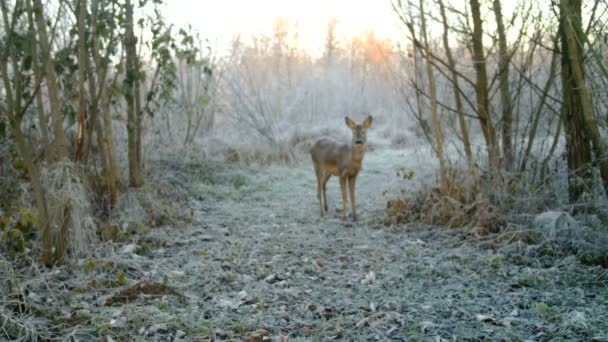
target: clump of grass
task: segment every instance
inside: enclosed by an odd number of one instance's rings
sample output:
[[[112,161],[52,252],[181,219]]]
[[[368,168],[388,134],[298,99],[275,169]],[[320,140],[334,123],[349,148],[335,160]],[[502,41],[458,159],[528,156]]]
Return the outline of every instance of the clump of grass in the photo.
[[[443,187],[439,186],[421,190],[410,196],[389,200],[386,207],[385,225],[391,225],[409,223],[420,223],[436,225],[443,225],[453,228],[476,224],[480,226],[480,231],[484,235],[491,231],[498,230],[501,223],[500,215],[492,204],[484,200],[477,181],[467,173],[453,168],[448,174],[447,182]],[[414,176],[414,172],[403,169],[398,171],[398,175],[405,181],[411,180]]]
[[[54,246],[65,246],[68,255],[77,258],[87,254],[90,246],[95,238],[96,226],[91,211],[91,206],[83,180],[74,164],[68,160],[54,164],[48,168],[43,168],[41,178],[42,184],[46,191],[48,219],[53,229]]]
[[[240,164],[249,166],[250,165],[263,165],[265,166],[275,164],[285,165],[295,161],[295,156],[292,150],[286,147],[277,147],[273,148],[257,147],[239,148],[231,147],[224,150],[224,163],[231,165]]]
[[[554,184],[533,182],[524,175],[517,177],[505,175],[492,180],[481,178],[473,179],[465,172],[452,169],[449,173],[446,185],[423,189],[409,196],[388,200],[386,210],[385,225],[397,225],[407,223],[421,223],[452,227],[472,227],[482,236],[492,233],[501,233],[494,241],[508,247],[507,252],[511,255],[520,254],[524,257],[563,257],[571,255],[575,256],[583,263],[608,267],[608,231],[598,215],[588,213],[597,211],[587,209],[584,214],[580,208],[597,208],[597,199],[574,205],[561,205],[562,209],[555,210],[549,209],[561,204]],[[400,169],[399,174],[404,181],[413,179],[413,172]],[[573,217],[567,212],[573,212],[577,207],[580,215]]]
[[[523,242],[523,244],[513,244],[504,248],[511,254],[519,254],[529,257],[538,257],[561,258],[572,255],[585,264],[608,267],[608,229],[603,225],[592,226],[582,223],[564,211],[548,211],[537,216],[528,228],[520,228],[506,234],[510,240]]]
[[[0,199],[0,217],[4,211],[4,213],[9,213],[13,209],[19,198],[21,192],[20,190],[25,180],[26,174],[25,166],[22,160],[18,158],[10,145],[4,145],[0,144],[0,189],[2,189],[2,195]]]

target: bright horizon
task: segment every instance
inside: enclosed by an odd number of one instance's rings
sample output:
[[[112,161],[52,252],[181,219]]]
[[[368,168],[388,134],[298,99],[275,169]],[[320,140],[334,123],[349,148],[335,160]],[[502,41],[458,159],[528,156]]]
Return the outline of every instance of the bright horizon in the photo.
[[[208,39],[213,50],[221,54],[226,53],[233,38],[239,36],[247,42],[252,36],[261,34],[270,35],[273,31],[275,19],[287,19],[290,24],[290,30],[297,26],[300,44],[312,57],[319,57],[322,53],[327,31],[327,24],[333,17],[338,20],[335,30],[336,36],[339,40],[349,39],[362,34],[367,31],[372,31],[378,39],[389,39],[396,42],[404,38],[404,30],[399,24],[398,18],[392,9],[390,1],[366,0],[355,1],[343,0],[261,0],[257,1],[239,0],[226,0],[219,2],[188,0],[172,0],[167,2],[164,14],[169,22],[186,29],[189,24],[204,39]]]

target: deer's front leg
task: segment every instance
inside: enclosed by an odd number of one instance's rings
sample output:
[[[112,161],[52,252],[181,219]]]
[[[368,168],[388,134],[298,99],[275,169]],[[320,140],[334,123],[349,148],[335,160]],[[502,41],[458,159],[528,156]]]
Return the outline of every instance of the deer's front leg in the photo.
[[[320,178],[319,179],[319,175],[317,178],[317,197],[319,202],[320,210],[320,214],[321,218],[324,214],[323,207],[323,190]]]
[[[355,196],[355,187],[356,177],[349,177],[348,180],[349,189],[352,208],[353,221],[357,221],[356,203]]]
[[[347,191],[346,186],[347,188],[347,183],[348,177],[344,176],[340,176],[340,185],[342,194],[343,202],[343,223],[347,225],[347,201],[348,203]]]

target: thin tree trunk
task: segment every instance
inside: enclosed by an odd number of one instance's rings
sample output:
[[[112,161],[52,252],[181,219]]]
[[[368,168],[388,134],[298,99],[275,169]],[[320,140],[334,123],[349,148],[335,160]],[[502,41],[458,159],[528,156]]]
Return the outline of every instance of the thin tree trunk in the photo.
[[[549,76],[544,86],[538,106],[533,116],[533,121],[530,130],[527,143],[526,149],[523,156],[520,168],[520,172],[524,172],[526,168],[528,159],[529,159],[536,135],[536,134],[544,106],[550,89],[555,79],[557,66],[557,60],[558,52],[554,51],[552,54],[550,67]],[[555,45],[556,50],[557,48],[557,41]]]
[[[33,11],[35,15],[38,31],[40,50],[40,54],[44,67],[50,105],[51,113],[51,117],[55,139],[55,153],[58,160],[67,158],[67,142],[63,128],[63,116],[61,110],[61,104],[59,98],[59,92],[58,85],[51,57],[49,40],[46,25],[46,19],[44,15],[44,8],[41,3],[41,0],[33,0],[34,5]]]
[[[34,72],[34,76],[36,84],[42,84],[42,79],[43,77],[38,54],[37,47],[36,30],[33,17],[33,14],[30,1],[26,1],[28,20],[29,33],[31,41],[31,45],[33,60],[32,68]],[[45,161],[50,162],[50,158],[51,154],[49,150],[50,148],[50,144],[48,134],[48,118],[44,110],[43,97],[42,93],[39,89],[36,94],[36,110],[38,114],[39,126],[41,134],[42,144],[44,151]]]
[[[547,166],[553,155],[554,154],[558,144],[564,119],[561,115],[558,120],[556,132],[551,146],[548,153],[543,160],[541,165],[540,178],[541,183],[545,183],[546,179],[546,174]]]
[[[143,147],[142,143],[143,133],[143,112],[141,102],[141,91],[140,86],[141,84],[139,76],[135,81],[134,87],[135,105],[135,111],[136,135],[135,139],[136,157],[137,172],[139,181],[139,186],[143,185]],[[136,54],[136,62],[138,73],[140,69],[140,64],[138,58]]]
[[[457,113],[462,136],[462,140],[467,160],[468,173],[472,176],[474,176],[475,170],[473,155],[470,142],[468,126],[466,122],[461,96],[461,90],[459,84],[458,76],[456,70],[456,64],[453,58],[450,46],[449,47],[448,26],[447,19],[443,2],[443,0],[439,0],[441,14],[444,31],[443,32],[443,43],[451,75],[451,79]]]
[[[135,100],[136,92],[136,85],[139,74],[136,52],[136,47],[137,39],[134,34],[133,29],[133,4],[131,0],[126,0],[126,16],[125,27],[126,31],[124,41],[126,55],[125,99],[127,103],[127,116],[128,146],[129,172],[129,178],[130,186],[137,188],[142,185],[140,177],[138,161],[140,154],[137,149],[138,145],[138,127],[139,129],[137,108]]]
[[[86,102],[85,97],[86,93],[85,86],[85,69],[87,65],[85,61],[87,57],[86,54],[86,46],[85,25],[87,0],[77,0],[77,5],[78,15],[77,19],[78,23],[78,61],[79,83],[79,115],[76,147],[75,158],[75,162],[78,163],[83,159],[84,149],[84,136],[86,113]],[[88,137],[90,141],[90,134]]]
[[[110,108],[112,95],[109,93],[116,83],[116,74],[110,85],[106,84],[107,80],[108,61],[107,54],[103,59],[100,53],[101,48],[98,39],[93,26],[92,33],[92,37],[93,49],[91,50],[97,74],[98,86],[98,97],[95,102],[94,110],[100,107],[103,115],[103,130],[98,122],[96,132],[98,139],[98,143],[102,157],[107,160],[107,170],[104,165],[105,175],[108,183],[109,201],[110,208],[115,207],[118,197],[118,177],[117,166],[114,149],[112,126],[111,112]],[[91,20],[94,26],[97,20],[97,15],[99,4],[98,0],[91,0]],[[109,37],[108,45],[110,45],[113,37]],[[95,93],[92,89],[90,93]],[[100,134],[103,139],[99,139]],[[97,117],[100,111],[97,111]]]
[[[427,76],[429,84],[431,112],[435,135],[436,151],[439,162],[441,185],[443,190],[447,191],[449,186],[447,176],[447,171],[443,151],[443,136],[437,110],[437,101],[435,81],[433,74],[426,28],[426,22],[424,10],[424,0],[419,0],[421,24],[421,34],[423,39],[425,54],[424,54],[427,67]]]
[[[13,93],[13,87],[9,78],[8,69],[8,62],[9,54],[12,61],[13,67],[13,72],[18,73],[21,71],[17,67],[17,57],[10,44],[7,43],[8,49],[4,51],[0,51],[0,73],[4,86],[5,99],[7,107],[6,113],[9,125],[9,130],[15,139],[18,151],[24,162],[27,171],[34,195],[34,199],[38,210],[38,222],[42,231],[42,260],[45,265],[50,266],[54,264],[53,248],[52,227],[48,219],[48,210],[45,192],[41,182],[40,172],[34,161],[34,157],[21,128],[21,110],[22,90],[20,77],[15,77],[15,93]],[[11,27],[8,17],[8,10],[5,0],[0,0],[0,6],[4,27],[7,31],[7,35],[11,35],[13,33],[8,31]]]
[[[473,35],[473,61],[477,79],[475,87],[477,102],[477,113],[487,146],[489,170],[491,178],[496,177],[499,170],[500,158],[495,129],[492,123],[489,111],[488,81],[487,77],[486,62],[482,38],[483,38],[483,30],[481,17],[479,0],[470,0],[474,28]]]
[[[11,133],[15,138],[16,144],[20,155],[23,159],[28,173],[33,192],[37,210],[38,224],[42,234],[41,238],[42,242],[42,262],[48,267],[54,266],[56,260],[53,251],[54,249],[52,227],[49,220],[45,190],[41,182],[41,178],[39,169],[34,162],[34,157],[26,141],[17,118],[12,114],[8,114],[9,124]]]
[[[560,32],[562,47],[562,62],[563,114],[566,133],[566,146],[568,161],[568,182],[570,202],[577,202],[585,191],[589,189],[592,181],[591,164],[592,160],[590,141],[584,126],[584,117],[582,100],[575,78],[574,64],[583,61],[582,49],[576,47],[577,42],[574,38],[576,34],[568,33],[571,28],[569,17],[577,16],[580,23],[581,11],[581,0],[560,0]],[[571,44],[576,45],[571,49]]]
[[[97,71],[97,76],[101,75],[105,75],[107,67],[101,69],[104,71],[100,73],[100,65],[98,65],[96,56],[99,54],[99,43],[97,37],[97,20],[98,6],[96,0],[92,0],[90,5],[91,11],[89,26],[91,27],[90,38],[92,45],[92,49],[88,49],[84,61],[86,66],[89,90],[89,114],[90,118],[86,136],[83,160],[87,162],[92,150],[93,132],[98,134],[100,121],[99,117],[100,113],[100,109],[101,93],[106,82],[99,77],[96,77],[95,71]],[[98,148],[101,154],[103,154],[104,145],[99,145]],[[107,169],[103,171],[107,174]]]
[[[100,119],[97,114],[93,119],[98,121],[95,126],[95,133],[97,144],[99,147],[99,155],[102,162],[102,166],[104,173],[106,177],[108,195],[110,196],[110,203],[111,207],[113,206],[112,199],[112,183],[113,179],[110,179],[108,176],[110,172],[110,166],[109,161],[107,155],[107,148],[105,143],[104,132],[102,125],[101,127]]]
[[[503,20],[500,0],[493,0],[493,9],[496,21],[498,36],[499,54],[498,65],[499,71],[500,93],[502,108],[502,137],[504,161],[504,166],[507,171],[513,170],[514,157],[512,132],[513,120],[513,114],[509,86],[509,71],[510,55],[507,49],[506,34]]]
[[[110,107],[110,98],[105,91],[102,100],[104,104],[103,112],[104,116],[103,116],[105,135],[104,134],[105,144],[107,148],[107,155],[109,168],[107,176],[109,181],[110,201],[110,207],[112,208],[116,205],[118,198],[118,172],[113,141],[112,121]]]

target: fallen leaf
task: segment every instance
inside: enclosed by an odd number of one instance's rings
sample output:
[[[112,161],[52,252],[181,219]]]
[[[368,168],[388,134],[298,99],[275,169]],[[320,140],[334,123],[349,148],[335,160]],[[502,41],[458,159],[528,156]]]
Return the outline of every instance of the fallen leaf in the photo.
[[[196,238],[199,239],[201,241],[210,241],[214,240],[213,236],[209,235],[200,235]]]
[[[194,337],[194,342],[211,342],[212,340],[212,338],[208,336],[196,336],[198,337]]]
[[[263,329],[260,329],[253,332],[247,333],[245,340],[247,342],[257,342],[270,341],[270,335],[268,331]]]
[[[431,327],[432,328],[436,326],[436,324],[430,321],[422,321],[421,323],[420,321],[420,326],[421,330],[423,333],[428,331]]]
[[[361,320],[356,324],[357,329],[358,328],[368,327],[370,325],[368,320],[365,318]]]
[[[317,306],[314,304],[309,304],[306,306],[306,310],[310,311],[314,311],[313,312],[317,310]]]
[[[374,283],[376,279],[375,274],[373,271],[370,271],[361,282],[363,284],[370,284]]]
[[[285,290],[286,293],[294,297],[296,297],[302,294],[303,292],[303,290],[299,288],[289,288]]]
[[[503,326],[503,323],[490,316],[479,314],[477,314],[476,317],[477,320],[482,322],[498,326]]]
[[[115,295],[107,299],[105,303],[106,306],[117,304],[126,304],[135,301],[139,296],[144,295],[156,297],[160,297],[166,295],[170,295],[183,296],[175,290],[162,284],[150,282],[141,282],[122,290]]]

